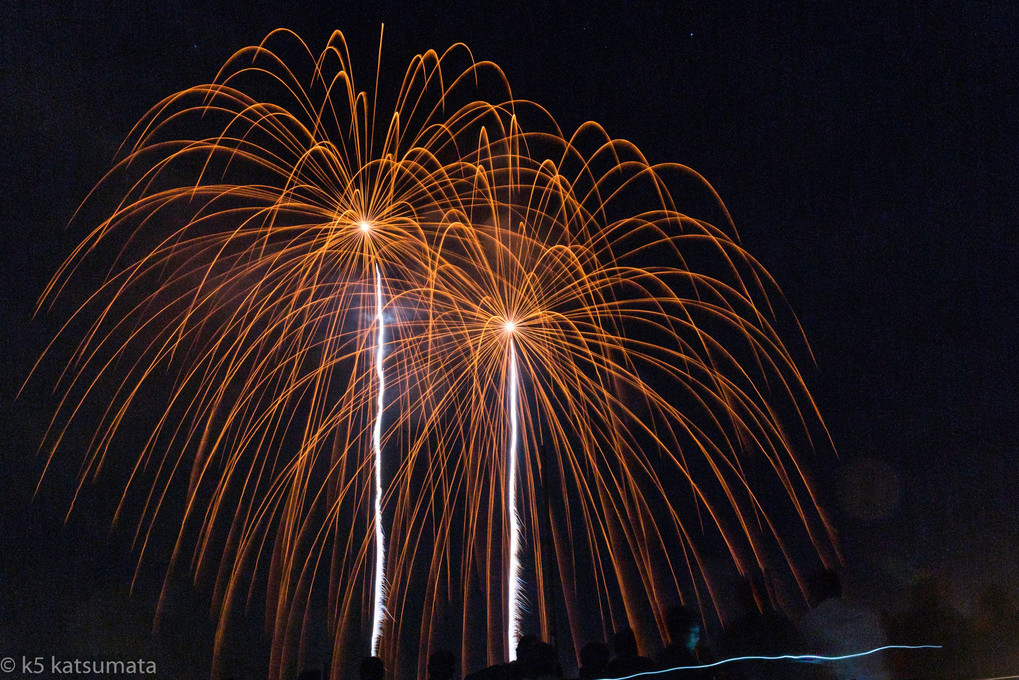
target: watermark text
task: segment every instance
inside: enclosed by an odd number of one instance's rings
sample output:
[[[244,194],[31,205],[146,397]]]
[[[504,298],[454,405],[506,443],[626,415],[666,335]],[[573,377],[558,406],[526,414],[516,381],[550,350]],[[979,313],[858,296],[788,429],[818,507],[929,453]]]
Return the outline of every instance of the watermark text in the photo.
[[[135,676],[156,675],[157,669],[155,661],[140,659],[123,660],[119,659],[70,659],[53,656],[24,656],[18,657],[8,656],[0,659],[0,673],[11,675],[56,677],[91,676]]]

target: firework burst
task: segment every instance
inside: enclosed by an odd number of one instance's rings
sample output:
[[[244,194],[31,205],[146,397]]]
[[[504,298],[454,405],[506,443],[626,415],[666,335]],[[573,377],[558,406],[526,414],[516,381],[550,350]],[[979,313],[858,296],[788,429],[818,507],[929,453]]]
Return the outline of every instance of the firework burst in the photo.
[[[763,268],[739,245],[720,201],[723,229],[682,214],[670,187],[694,179],[706,195],[718,197],[687,167],[650,165],[637,149],[589,123],[567,138],[540,105],[515,100],[500,71],[459,47],[414,58],[390,106],[380,95],[378,65],[373,94],[356,88],[344,38],[337,32],[317,57],[293,34],[279,32],[230,59],[213,83],[176,94],[153,108],[132,133],[122,160],[96,191],[127,185],[118,205],[69,258],[43,297],[48,304],[77,280],[79,269],[114,252],[108,275],[73,315],[64,333],[82,336],[61,383],[64,394],[49,434],[53,462],[63,435],[91,404],[102,405],[81,477],[83,484],[106,468],[130,466],[119,514],[135,510],[128,497],[142,498],[137,536],[141,560],[168,507],[184,506],[171,564],[188,559],[192,570],[216,572],[215,608],[223,631],[231,611],[264,581],[274,677],[293,667],[312,602],[325,602],[337,677],[349,656],[377,652],[398,669],[419,669],[443,630],[458,630],[464,665],[509,658],[523,626],[551,636],[559,607],[566,611],[573,648],[628,624],[645,637],[664,635],[664,606],[681,599],[711,613],[716,601],[711,569],[699,543],[714,539],[743,576],[795,563],[787,542],[806,537],[823,560],[831,557],[833,538],[796,456],[789,426],[806,434],[821,422],[791,355],[774,327],[777,289]],[[165,400],[133,459],[113,455],[114,443],[152,399]],[[303,56],[284,59],[274,46],[284,42]]]

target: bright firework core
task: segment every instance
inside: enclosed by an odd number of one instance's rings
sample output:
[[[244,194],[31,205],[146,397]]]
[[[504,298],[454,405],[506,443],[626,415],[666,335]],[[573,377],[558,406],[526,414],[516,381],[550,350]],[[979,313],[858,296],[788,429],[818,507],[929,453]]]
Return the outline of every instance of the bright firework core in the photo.
[[[516,322],[512,320],[506,320],[503,325],[504,331],[508,334],[512,334],[516,331],[517,326]]]
[[[359,227],[364,234],[368,234],[372,228],[372,223],[366,220],[359,221]]]

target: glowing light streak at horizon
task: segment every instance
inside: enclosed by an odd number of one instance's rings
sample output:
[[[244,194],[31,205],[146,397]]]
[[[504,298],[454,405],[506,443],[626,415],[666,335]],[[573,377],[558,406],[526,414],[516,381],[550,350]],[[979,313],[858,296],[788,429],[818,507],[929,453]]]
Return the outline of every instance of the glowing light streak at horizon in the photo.
[[[375,491],[374,506],[375,546],[374,600],[371,651],[372,656],[378,655],[383,626],[386,614],[385,539],[383,526],[382,505],[383,486],[382,477],[382,424],[384,409],[384,394],[385,380],[383,366],[385,339],[384,312],[381,270],[377,264],[375,270],[375,289],[377,333],[375,362],[378,396],[376,405],[377,409],[373,435]]]
[[[704,664],[679,666],[638,673],[620,677],[614,680],[628,680],[632,678],[647,677],[678,671],[707,669],[738,662],[755,661],[789,661],[806,663],[837,662],[860,658],[891,650],[911,650],[942,649],[941,645],[887,645],[860,652],[838,655],[817,655],[813,654],[762,656],[745,656],[728,658]]]

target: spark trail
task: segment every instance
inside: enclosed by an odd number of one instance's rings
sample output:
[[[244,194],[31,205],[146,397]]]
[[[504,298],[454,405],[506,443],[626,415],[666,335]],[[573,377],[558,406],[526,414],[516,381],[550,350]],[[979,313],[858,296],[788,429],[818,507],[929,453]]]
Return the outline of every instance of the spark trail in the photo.
[[[376,375],[378,387],[377,409],[373,434],[375,495],[374,499],[375,557],[371,654],[377,657],[386,611],[385,546],[381,501],[383,492],[382,475],[382,425],[384,405],[384,389],[385,383],[383,365],[385,341],[385,331],[383,315],[383,299],[381,269],[375,265],[375,291],[377,332],[375,361]]]
[[[520,635],[521,616],[520,587],[520,566],[519,559],[521,527],[516,505],[518,429],[518,371],[514,343],[511,338],[509,345],[509,398],[508,403],[510,426],[510,434],[507,464],[508,471],[507,492],[507,510],[509,521],[509,573],[507,581],[507,609],[508,613],[507,646],[509,661],[516,659],[516,643]],[[507,332],[512,333],[512,322],[507,322]]]

